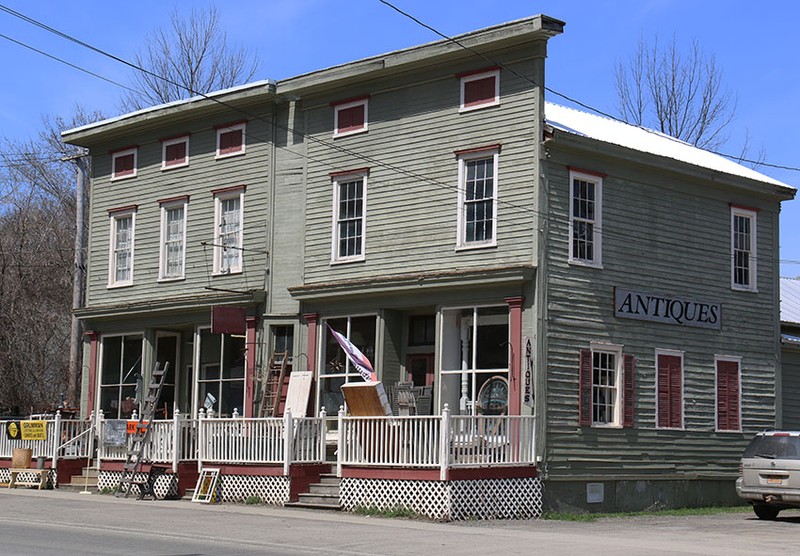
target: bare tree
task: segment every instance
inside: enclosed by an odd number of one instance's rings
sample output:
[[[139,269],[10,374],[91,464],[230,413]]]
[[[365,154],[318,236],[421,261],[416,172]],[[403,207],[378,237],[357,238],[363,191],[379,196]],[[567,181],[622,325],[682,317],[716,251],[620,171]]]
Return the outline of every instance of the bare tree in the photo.
[[[733,119],[736,109],[736,100],[723,85],[723,72],[718,66],[714,56],[703,51],[696,40],[692,41],[687,53],[681,53],[674,36],[668,45],[660,45],[657,37],[652,45],[641,39],[633,56],[625,63],[617,63],[615,70],[616,85],[620,115],[626,122],[653,128],[699,147],[713,150],[719,148],[727,140],[726,129]]]
[[[63,160],[78,153],[76,148],[62,143],[60,137],[61,130],[101,119],[100,115],[77,108],[72,119],[45,118],[43,129],[35,140],[16,142],[4,142],[0,151],[0,377],[0,411],[11,411],[18,414],[46,409],[58,402],[67,391],[69,375],[68,365],[74,260],[75,214],[75,165]]]
[[[170,27],[158,29],[145,37],[143,49],[134,55],[134,63],[148,72],[135,71],[131,87],[141,93],[127,92],[120,103],[124,111],[132,111],[156,104],[165,103],[245,83],[253,79],[259,64],[257,57],[241,47],[233,47],[228,44],[226,33],[222,30],[219,15],[215,7],[204,10],[193,9],[188,18],[182,18],[175,7],[170,15]]]

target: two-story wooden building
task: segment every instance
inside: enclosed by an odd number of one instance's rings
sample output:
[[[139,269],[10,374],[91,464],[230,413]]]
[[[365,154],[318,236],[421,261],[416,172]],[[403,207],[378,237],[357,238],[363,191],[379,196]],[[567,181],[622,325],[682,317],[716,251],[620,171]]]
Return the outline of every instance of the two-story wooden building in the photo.
[[[257,381],[271,352],[289,349],[294,368],[314,371],[313,410],[334,415],[344,401],[340,386],[361,379],[329,332],[341,331],[370,358],[383,384],[412,383],[426,398],[417,411],[438,415],[446,405],[454,415],[503,413],[536,416],[536,475],[544,484],[548,507],[610,509],[733,501],[737,459],[750,434],[774,422],[778,342],[777,245],[780,202],[793,197],[793,188],[727,160],[656,133],[544,102],[545,62],[548,40],[563,31],[563,22],[538,16],[435,42],[280,81],[257,83],[131,114],[64,133],[67,141],[89,147],[94,158],[87,307],[79,312],[89,328],[85,353],[84,407],[124,417],[135,399],[136,376],[157,360],[174,362],[174,393],[166,405],[191,413],[208,406],[219,414],[253,415]],[[386,473],[363,472],[358,481],[386,481]],[[405,472],[397,480],[425,480]]]

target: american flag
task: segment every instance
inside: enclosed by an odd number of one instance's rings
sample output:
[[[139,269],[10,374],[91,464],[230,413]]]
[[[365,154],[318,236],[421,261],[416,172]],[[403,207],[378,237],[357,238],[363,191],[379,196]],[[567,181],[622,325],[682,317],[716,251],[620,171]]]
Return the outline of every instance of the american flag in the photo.
[[[343,335],[334,330],[329,324],[328,328],[341,347],[347,355],[351,362],[356,368],[366,382],[370,382],[375,381],[375,373],[369,359],[348,339]]]

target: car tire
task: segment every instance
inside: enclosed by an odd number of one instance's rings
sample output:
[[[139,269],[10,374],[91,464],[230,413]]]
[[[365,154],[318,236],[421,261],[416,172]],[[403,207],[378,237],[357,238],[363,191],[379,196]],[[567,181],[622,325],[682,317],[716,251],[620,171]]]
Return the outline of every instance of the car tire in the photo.
[[[753,506],[754,512],[760,520],[775,520],[780,510],[770,506],[761,504],[757,504]]]

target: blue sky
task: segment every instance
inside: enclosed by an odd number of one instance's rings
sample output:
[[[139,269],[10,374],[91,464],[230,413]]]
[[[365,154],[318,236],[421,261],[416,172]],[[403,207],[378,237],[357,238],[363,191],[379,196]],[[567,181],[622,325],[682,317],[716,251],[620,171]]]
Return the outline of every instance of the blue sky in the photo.
[[[395,0],[394,4],[448,36],[540,13],[566,21],[565,33],[550,41],[546,83],[553,89],[606,112],[615,113],[614,64],[628,58],[640,37],[669,39],[674,35],[679,44],[687,44],[695,37],[704,49],[715,54],[728,86],[737,99],[737,115],[729,130],[730,139],[721,151],[738,154],[746,133],[756,151],[763,145],[768,163],[795,167],[800,166],[799,110],[800,78],[797,73],[797,26],[800,21],[800,4],[793,0],[776,0],[755,7],[752,1],[728,0],[504,0],[488,4],[483,0]],[[230,39],[257,53],[262,64],[258,78],[280,79],[377,54],[435,40],[439,37],[375,0],[238,0],[217,4],[223,25]],[[122,89],[0,38],[0,60],[6,77],[0,91],[0,137],[16,140],[36,135],[44,114],[68,116],[76,103],[115,116]],[[122,6],[116,2],[91,0],[81,2],[0,0],[1,4],[128,60],[147,32],[168,23],[170,6],[162,0],[142,0]],[[116,81],[129,84],[130,69],[0,11],[0,33]],[[800,199],[783,205],[781,227],[781,275],[800,277]],[[800,184],[800,172],[763,167],[758,170],[796,187]],[[182,13],[214,2],[185,0],[177,4]],[[565,102],[548,93],[548,101]]]

